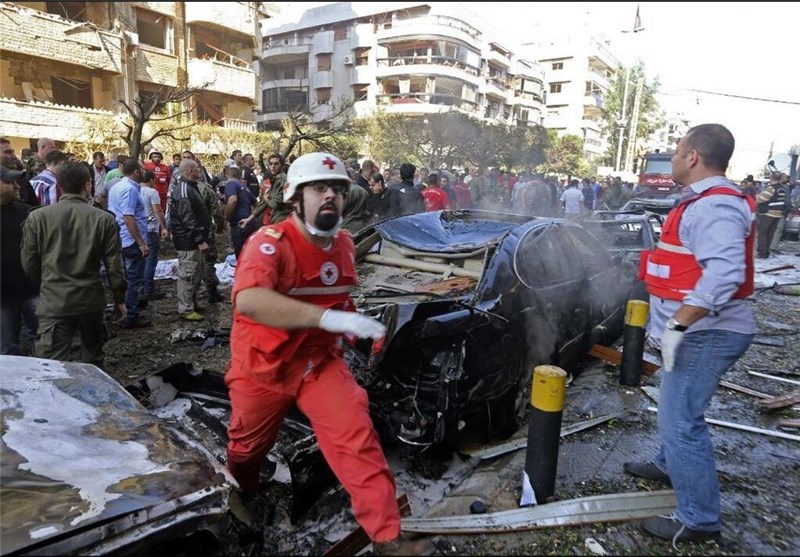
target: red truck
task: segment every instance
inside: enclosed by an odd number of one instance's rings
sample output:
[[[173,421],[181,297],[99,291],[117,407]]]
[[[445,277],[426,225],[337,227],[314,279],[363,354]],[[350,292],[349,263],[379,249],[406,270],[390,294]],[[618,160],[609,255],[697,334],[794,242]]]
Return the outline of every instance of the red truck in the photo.
[[[637,184],[635,191],[635,196],[652,197],[663,197],[679,193],[679,188],[672,179],[672,165],[671,160],[674,152],[662,152],[656,151],[645,153],[642,157],[639,167],[639,172]]]

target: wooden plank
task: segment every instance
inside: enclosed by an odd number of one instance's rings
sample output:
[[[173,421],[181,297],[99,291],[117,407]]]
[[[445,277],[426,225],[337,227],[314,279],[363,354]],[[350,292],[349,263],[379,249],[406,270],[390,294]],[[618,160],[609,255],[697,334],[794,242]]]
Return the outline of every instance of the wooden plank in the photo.
[[[773,396],[759,391],[758,391],[733,383],[723,380],[721,380],[719,384],[724,387],[756,397],[764,399],[768,399]]]
[[[332,546],[323,555],[327,557],[350,556],[355,555],[371,542],[364,531],[360,526],[349,534],[337,542]],[[397,501],[401,516],[404,517],[411,514],[411,507],[407,495],[403,494],[398,497]]]
[[[795,266],[791,264],[788,264],[780,266],[761,271],[761,273],[768,273],[795,268]]]
[[[793,428],[800,428],[800,419],[779,419],[776,424],[778,427]]]
[[[766,407],[768,411],[772,411],[796,404],[800,404],[800,391],[794,391],[794,392],[779,396],[774,397],[760,401]]]
[[[622,353],[615,349],[598,344],[594,344],[590,349],[588,353],[591,356],[595,357],[613,365],[621,365],[622,361]],[[642,372],[648,376],[652,375],[661,368],[659,366],[645,360],[642,360]]]

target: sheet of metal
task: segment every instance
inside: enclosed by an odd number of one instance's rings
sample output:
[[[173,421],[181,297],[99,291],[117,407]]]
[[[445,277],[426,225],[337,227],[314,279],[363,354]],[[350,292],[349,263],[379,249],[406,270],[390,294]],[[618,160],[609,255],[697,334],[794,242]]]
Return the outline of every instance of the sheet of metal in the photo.
[[[527,447],[527,438],[519,438],[500,444],[486,448],[470,451],[463,451],[463,453],[481,460],[489,459]],[[610,414],[569,425],[563,426],[560,433],[560,437],[564,437],[571,434],[593,427],[619,417],[619,414]]]
[[[407,532],[437,534],[463,534],[502,533],[560,526],[568,526],[601,522],[621,521],[644,518],[669,513],[675,508],[677,501],[673,490],[600,495],[544,504],[537,506],[479,515],[462,515],[443,517],[417,518],[402,519],[401,529]]]

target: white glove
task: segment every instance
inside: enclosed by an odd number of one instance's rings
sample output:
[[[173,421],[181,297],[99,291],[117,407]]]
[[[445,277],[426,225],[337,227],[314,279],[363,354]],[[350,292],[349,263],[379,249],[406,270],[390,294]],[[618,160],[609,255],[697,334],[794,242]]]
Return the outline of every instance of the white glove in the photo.
[[[354,312],[328,309],[323,314],[320,320],[319,327],[329,332],[350,334],[359,337],[363,337],[376,339],[385,336],[386,332],[386,327],[376,319]]]
[[[677,331],[673,329],[669,329],[665,328],[662,334],[661,341],[661,353],[664,371],[671,372],[674,366],[676,357],[677,350],[684,336],[685,332]]]

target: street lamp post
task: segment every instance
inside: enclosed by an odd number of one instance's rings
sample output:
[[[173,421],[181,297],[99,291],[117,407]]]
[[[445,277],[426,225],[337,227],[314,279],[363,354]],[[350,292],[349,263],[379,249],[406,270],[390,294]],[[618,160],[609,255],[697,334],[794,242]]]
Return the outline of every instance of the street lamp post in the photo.
[[[623,136],[626,125],[625,118],[626,120],[626,113],[630,67],[626,68],[624,88],[622,103],[622,113],[619,122],[619,135],[616,155],[615,168],[615,172],[619,172],[620,168],[622,151]]]

